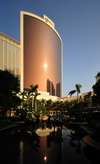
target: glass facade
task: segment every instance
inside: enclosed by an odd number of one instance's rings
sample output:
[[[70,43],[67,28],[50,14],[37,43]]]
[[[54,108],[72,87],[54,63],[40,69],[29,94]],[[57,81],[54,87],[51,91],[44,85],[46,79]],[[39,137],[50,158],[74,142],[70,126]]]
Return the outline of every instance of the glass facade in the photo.
[[[38,90],[41,91],[50,92],[50,95],[54,95],[60,97],[62,92],[62,42],[60,37],[54,27],[54,23],[47,17],[45,15],[44,19],[32,14],[26,12],[22,12],[22,17],[21,21],[23,21],[22,26],[23,31],[23,35],[21,40],[23,44],[22,49],[23,47],[23,58],[22,56],[23,62],[23,88],[27,90],[28,89],[29,89],[31,84],[36,85],[37,83],[39,87]]]

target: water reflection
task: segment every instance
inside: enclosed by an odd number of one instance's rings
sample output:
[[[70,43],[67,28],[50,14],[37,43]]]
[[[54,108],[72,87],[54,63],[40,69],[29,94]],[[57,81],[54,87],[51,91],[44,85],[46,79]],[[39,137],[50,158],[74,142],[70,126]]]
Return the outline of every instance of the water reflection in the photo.
[[[20,158],[20,164],[23,164],[23,141],[20,141],[20,155],[19,160]]]
[[[96,163],[96,159],[98,159],[98,153],[95,152],[97,151],[93,151],[88,147],[86,145],[81,139],[84,135],[83,132],[78,129],[72,130],[67,130],[62,128],[62,126],[57,126],[59,125],[53,124],[51,125],[43,121],[33,126],[30,126],[26,128],[22,128],[14,130],[14,134],[12,129],[12,134],[0,134],[0,159],[3,161],[0,163],[6,164],[10,163],[11,164],[40,164],[69,164],[93,164],[94,160]],[[95,157],[93,159],[93,157],[95,153]]]
[[[81,144],[81,140],[84,135],[82,131],[79,129],[74,129],[76,130],[71,130],[71,135],[69,135],[70,139],[69,143],[72,147],[76,147],[76,153],[81,153],[82,151]]]
[[[86,146],[86,148],[85,146],[83,150],[86,156],[91,162],[91,164],[98,164],[100,161],[100,151],[99,151],[96,149],[89,146]]]
[[[44,159],[44,161],[47,161],[47,156],[45,156]]]

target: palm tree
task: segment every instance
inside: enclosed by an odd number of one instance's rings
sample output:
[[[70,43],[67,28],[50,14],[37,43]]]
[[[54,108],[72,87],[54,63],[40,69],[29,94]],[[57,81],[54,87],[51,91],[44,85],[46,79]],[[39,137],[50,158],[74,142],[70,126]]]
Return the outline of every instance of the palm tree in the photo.
[[[37,104],[36,97],[41,94],[37,92],[39,91],[35,91],[34,98],[34,109],[37,110]]]
[[[95,78],[100,77],[100,72],[98,72],[96,76],[95,77]]]
[[[26,96],[27,92],[25,91],[21,92],[20,91],[19,96],[23,97],[22,98],[22,107],[24,103],[23,103],[26,98]]]
[[[87,95],[84,96],[84,101],[88,101],[90,105],[92,102],[92,97],[91,99],[92,93],[90,90],[87,94]]]
[[[100,73],[99,71],[95,77],[96,78],[96,82],[98,82],[100,79]]]
[[[38,85],[33,86],[33,85],[34,84],[30,85],[31,91],[30,89],[29,94],[33,97],[34,97],[34,109],[37,110],[36,107],[37,109],[36,101],[36,97],[41,94],[39,92],[38,94],[37,87],[38,89]],[[33,107],[33,98],[32,99],[32,109]]]
[[[41,100],[41,104],[44,106],[46,103],[46,99],[42,98]]]
[[[78,97],[81,91],[80,92],[80,88],[82,88],[82,85],[80,84],[76,84],[76,88],[77,96],[77,103],[78,101]]]
[[[27,107],[25,108],[29,107],[29,101],[31,97],[32,96],[28,93],[30,92],[24,91],[18,94],[22,97],[22,107]]]
[[[77,93],[77,102],[79,102],[79,99],[78,99],[80,92],[80,88],[83,86],[81,84],[77,84],[75,85],[76,89],[77,90],[73,90],[68,93],[68,95],[72,96],[76,91]]]

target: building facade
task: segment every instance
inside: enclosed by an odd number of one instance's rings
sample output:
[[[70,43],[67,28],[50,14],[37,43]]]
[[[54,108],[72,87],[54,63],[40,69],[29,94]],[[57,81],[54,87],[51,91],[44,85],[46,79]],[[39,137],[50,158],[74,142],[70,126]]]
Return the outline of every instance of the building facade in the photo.
[[[17,41],[2,33],[0,33],[0,70],[6,70],[6,69],[8,70],[20,79],[20,42]]]
[[[62,67],[63,69],[62,60],[63,62],[62,55],[62,41],[60,36],[56,30],[54,24],[45,14],[43,18],[27,12],[21,11],[20,16],[20,32],[21,52],[21,88],[23,91],[23,87],[26,91],[27,90],[29,89],[31,84],[36,85],[37,83],[39,87],[38,89],[39,91],[48,92],[50,93],[50,95],[58,96],[58,97],[62,96],[62,78],[63,80],[62,73]]]

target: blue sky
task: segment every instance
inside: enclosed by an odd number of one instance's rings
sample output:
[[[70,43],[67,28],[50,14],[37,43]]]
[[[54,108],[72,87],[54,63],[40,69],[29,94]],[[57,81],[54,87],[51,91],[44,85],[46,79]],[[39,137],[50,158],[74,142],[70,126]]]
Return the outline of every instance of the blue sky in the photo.
[[[95,77],[99,70],[100,72],[100,0],[0,0],[0,32],[1,32],[19,41],[21,40],[19,39],[20,33],[20,10],[30,12],[37,15],[41,17],[45,14],[47,16],[55,23],[55,27],[62,39],[63,43],[63,96],[68,96],[68,94],[71,90],[75,89],[75,85],[79,83],[82,85],[81,92],[82,93],[92,91],[92,87],[95,82]]]

